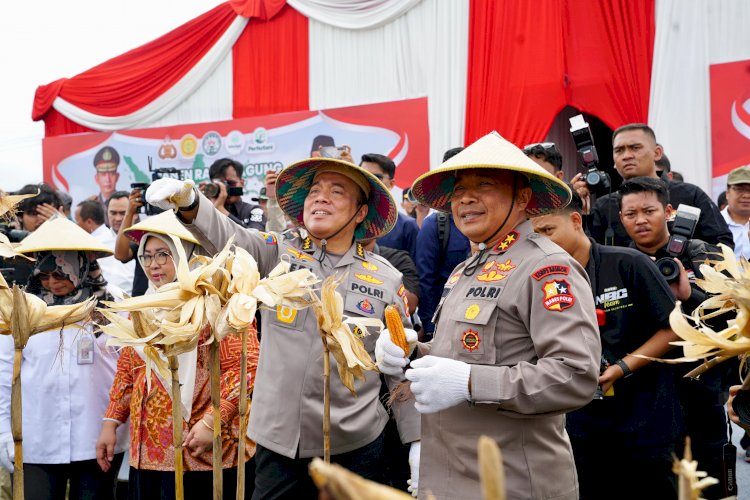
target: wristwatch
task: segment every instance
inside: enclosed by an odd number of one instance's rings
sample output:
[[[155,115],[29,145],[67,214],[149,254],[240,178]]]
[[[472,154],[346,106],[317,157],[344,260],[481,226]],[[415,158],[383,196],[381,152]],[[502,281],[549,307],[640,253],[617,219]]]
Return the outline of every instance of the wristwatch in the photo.
[[[618,359],[615,363],[616,364],[621,368],[624,374],[623,378],[627,378],[631,376],[633,373],[626,363],[622,359]]]

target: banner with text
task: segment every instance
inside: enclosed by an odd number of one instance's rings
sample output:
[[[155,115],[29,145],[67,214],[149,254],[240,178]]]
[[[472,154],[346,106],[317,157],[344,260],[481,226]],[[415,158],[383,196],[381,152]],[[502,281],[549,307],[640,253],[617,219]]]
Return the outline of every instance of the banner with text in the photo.
[[[115,191],[130,191],[132,183],[149,183],[160,176],[191,178],[197,183],[209,180],[208,171],[213,162],[222,158],[231,158],[245,165],[244,199],[249,202],[262,187],[265,173],[270,170],[278,171],[294,161],[310,157],[318,145],[350,146],[354,162],[359,162],[362,154],[377,153],[389,156],[397,165],[396,183],[403,188],[409,187],[416,177],[429,169],[429,140],[427,98],[405,100],[325,110],[285,113],[227,121],[122,131],[111,133],[87,133],[52,137],[43,139],[44,182],[71,195],[74,204],[95,195],[104,202]]]

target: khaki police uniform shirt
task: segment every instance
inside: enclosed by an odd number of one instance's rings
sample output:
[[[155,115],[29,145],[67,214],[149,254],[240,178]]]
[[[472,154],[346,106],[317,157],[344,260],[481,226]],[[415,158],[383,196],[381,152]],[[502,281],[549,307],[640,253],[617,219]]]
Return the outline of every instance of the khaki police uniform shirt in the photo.
[[[280,308],[273,311],[261,308],[262,326],[261,346],[248,432],[250,437],[263,447],[290,458],[323,456],[323,364],[322,343],[314,311],[310,308],[299,310]],[[344,299],[344,315],[384,320],[384,307],[389,304],[395,304],[405,319],[405,293],[400,274],[385,259],[364,250],[360,244],[355,244],[334,264],[328,256],[319,261],[321,250],[309,239],[293,238],[241,228],[219,213],[203,195],[199,194],[201,198],[197,216],[193,223],[186,226],[210,255],[219,252],[232,235],[237,245],[249,251],[257,261],[261,276],[265,276],[283,259],[290,261],[292,270],[306,267],[322,280],[331,275],[347,276],[338,289]],[[389,418],[379,398],[380,374],[365,371],[365,382],[355,381],[356,398],[341,382],[331,355],[331,453],[335,455],[363,447],[378,438]],[[412,401],[394,403],[393,409],[402,442],[407,443],[420,439],[420,420]],[[374,346],[379,332],[370,327],[370,333],[362,338],[365,347],[374,360]],[[386,376],[386,381],[391,389],[403,380]],[[407,319],[404,326],[411,327]]]
[[[486,259],[471,273],[467,268],[473,257],[457,267],[448,281],[434,318],[436,323],[435,337],[421,352],[471,363],[471,401],[437,413],[423,415],[419,497],[430,492],[440,499],[481,498],[477,457],[477,439],[484,433],[497,441],[503,453],[508,493],[510,499],[578,499],[577,479],[571,447],[565,430],[564,413],[587,404],[593,397],[598,381],[601,347],[590,285],[584,270],[574,259],[547,238],[532,232],[531,222],[525,221],[485,255]]]

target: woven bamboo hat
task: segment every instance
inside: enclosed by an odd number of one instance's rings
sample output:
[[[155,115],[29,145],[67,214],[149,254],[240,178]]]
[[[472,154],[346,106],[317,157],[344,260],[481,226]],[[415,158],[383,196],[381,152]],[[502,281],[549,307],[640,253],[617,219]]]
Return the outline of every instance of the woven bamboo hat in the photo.
[[[125,234],[133,241],[139,244],[144,234],[149,232],[166,235],[172,235],[177,237],[184,241],[198,244],[197,240],[180,222],[172,210],[168,210],[148,218],[126,229]]]
[[[105,257],[113,254],[113,250],[107,247],[94,237],[76,224],[65,217],[59,216],[46,221],[37,229],[26,237],[22,241],[15,250],[18,253],[28,253],[46,251],[61,251],[65,250],[82,251],[90,251],[98,253],[96,258]]]
[[[303,219],[304,203],[316,174],[326,172],[338,173],[347,177],[360,186],[367,196],[368,212],[364,220],[356,227],[354,236],[356,240],[378,238],[388,233],[395,225],[397,218],[397,206],[388,189],[376,177],[366,170],[346,161],[330,158],[310,158],[293,163],[280,172],[276,184],[277,199],[280,207],[291,220],[304,228]]]
[[[457,171],[472,169],[488,169],[518,172],[528,178],[532,192],[532,196],[526,209],[527,215],[531,217],[545,214],[565,206],[571,201],[571,188],[530,159],[517,147],[493,131],[475,142],[442,164],[437,169],[427,172],[415,180],[412,187],[412,192],[419,202],[439,211],[451,212],[451,200]]]

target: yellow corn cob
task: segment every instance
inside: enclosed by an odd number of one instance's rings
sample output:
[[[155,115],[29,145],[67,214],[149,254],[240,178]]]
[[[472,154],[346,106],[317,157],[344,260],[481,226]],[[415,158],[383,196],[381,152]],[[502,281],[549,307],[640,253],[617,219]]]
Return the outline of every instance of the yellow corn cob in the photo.
[[[405,358],[408,354],[409,348],[405,333],[404,327],[398,309],[392,305],[386,307],[384,312],[386,325],[389,331],[391,340],[392,342],[403,349]]]

